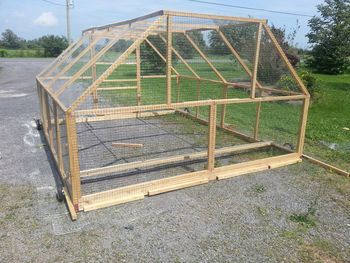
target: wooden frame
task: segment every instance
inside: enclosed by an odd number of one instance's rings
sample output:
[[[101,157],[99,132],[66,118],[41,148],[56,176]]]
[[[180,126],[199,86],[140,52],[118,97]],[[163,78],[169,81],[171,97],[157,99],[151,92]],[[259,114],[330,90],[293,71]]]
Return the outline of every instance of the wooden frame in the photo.
[[[141,199],[145,196],[149,196],[239,175],[270,169],[299,162],[304,158],[340,173],[348,175],[345,171],[321,162],[303,154],[308,109],[310,97],[306,89],[275,39],[265,20],[168,11],[161,11],[138,18],[104,26],[87,29],[76,43],[71,45],[68,49],[37,77],[37,84],[41,115],[44,127],[44,133],[62,180],[69,210],[74,220],[78,211],[86,211]],[[206,150],[162,158],[149,159],[81,170],[78,148],[79,140],[77,133],[77,124],[84,122],[103,122],[116,120],[151,117],[168,114],[177,114],[207,126],[208,144]],[[282,146],[277,145],[272,141],[260,141],[259,131],[262,103],[293,101],[303,101],[299,126],[297,148],[295,152],[287,152],[277,156],[229,165],[217,168],[215,159],[222,155],[260,149],[264,147],[275,147],[285,150]],[[90,178],[102,177],[110,173],[124,172],[133,169],[138,169],[194,161],[206,161],[206,166],[203,170],[86,195],[82,194],[81,181]],[[188,32],[194,31],[215,30],[226,47],[250,78],[251,83],[235,83],[225,77],[195,42]],[[300,89],[300,92],[280,90],[274,87],[268,87],[257,80],[262,31],[268,37]],[[232,23],[253,23],[258,29],[256,33],[255,54],[251,69],[221,30]],[[226,124],[227,105],[254,103],[256,107],[252,136],[240,132]],[[202,78],[189,59],[185,58],[172,42],[174,33],[183,35],[190,45],[215,74],[218,79]],[[141,45],[145,41],[167,65],[164,72],[157,75],[142,75],[142,63]],[[98,101],[99,91],[109,91],[115,95],[124,90],[135,90],[136,99],[134,106],[100,107]],[[143,90],[143,80],[161,79],[165,79],[164,91],[166,95],[163,103],[146,105],[142,98]],[[88,68],[92,69],[91,74],[83,78],[91,81],[90,85],[81,92],[80,96],[67,106],[60,95],[84,74]],[[112,63],[98,60],[120,39],[129,39],[134,42]],[[131,78],[111,78],[112,73],[126,63],[130,54],[135,54],[136,76]],[[216,144],[216,133],[218,129],[244,140],[247,144],[218,148]],[[187,92],[180,87],[186,79],[195,80],[195,101],[180,101],[180,92]],[[202,98],[202,89],[208,83],[222,84],[221,98]],[[90,60],[71,76],[62,76],[86,53],[90,51]],[[56,74],[52,76],[69,56],[79,48],[87,38],[90,44],[76,57]],[[110,142],[113,148],[143,148],[143,144],[132,140],[126,142]],[[166,45],[166,52],[164,56],[147,37],[152,35],[158,35]],[[228,98],[230,88],[250,91],[250,97]],[[181,74],[172,58],[173,54],[191,72],[191,76]],[[107,37],[111,41],[96,53],[95,46],[99,40]],[[68,80],[55,91],[52,90],[52,84],[61,79]],[[97,66],[107,65],[107,69],[97,77]],[[221,23],[202,23],[200,19],[225,21]],[[176,17],[190,18],[189,22],[179,23]],[[63,150],[68,148],[68,163],[64,161]],[[90,97],[93,105],[81,107]],[[62,132],[66,132],[67,144],[62,141]],[[185,109],[195,107],[195,113],[190,113]],[[207,107],[209,112],[200,111],[200,107]],[[102,83],[112,83],[113,86],[103,86]],[[50,112],[49,99],[52,105],[52,112]],[[171,86],[176,79],[176,87]],[[268,96],[261,96],[264,91]],[[54,135],[57,141],[54,146]],[[66,130],[61,128],[66,125]],[[129,83],[124,86],[120,84]]]

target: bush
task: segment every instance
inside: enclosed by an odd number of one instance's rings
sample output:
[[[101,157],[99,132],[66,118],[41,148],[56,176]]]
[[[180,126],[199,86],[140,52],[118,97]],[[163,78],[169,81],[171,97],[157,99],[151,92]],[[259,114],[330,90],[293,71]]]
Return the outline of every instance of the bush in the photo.
[[[6,57],[7,53],[5,50],[0,50],[0,57]]]
[[[299,75],[304,84],[308,90],[312,98],[313,97],[315,96],[316,88],[317,79],[316,78],[314,75],[307,71],[301,71]]]
[[[295,90],[295,85],[296,87],[295,80],[293,78],[288,75],[282,75],[281,77],[276,84],[279,87],[283,90],[289,91],[294,90]]]

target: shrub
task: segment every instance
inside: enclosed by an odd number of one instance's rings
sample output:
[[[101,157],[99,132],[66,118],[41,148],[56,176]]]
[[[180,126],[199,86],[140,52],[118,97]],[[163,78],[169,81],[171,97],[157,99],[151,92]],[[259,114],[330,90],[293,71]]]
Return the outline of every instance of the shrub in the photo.
[[[308,90],[312,98],[313,97],[315,96],[316,88],[317,79],[316,78],[314,75],[307,71],[301,71],[299,75],[304,84]]]
[[[296,87],[295,80],[293,78],[288,75],[282,75],[276,84],[279,87],[283,90],[292,91],[290,90],[295,90],[295,85]]]

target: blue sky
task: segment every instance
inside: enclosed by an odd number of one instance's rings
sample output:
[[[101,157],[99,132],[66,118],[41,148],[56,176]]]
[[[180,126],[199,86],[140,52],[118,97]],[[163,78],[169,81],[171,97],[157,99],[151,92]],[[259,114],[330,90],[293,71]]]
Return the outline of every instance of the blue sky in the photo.
[[[279,26],[286,26],[287,30],[295,28],[298,20],[300,27],[296,37],[296,41],[300,47],[307,47],[307,39],[305,36],[309,29],[307,25],[309,17],[302,17],[287,15],[269,13],[260,11],[246,10],[226,7],[216,6],[193,2],[186,0],[126,0],[122,1],[118,0],[74,0],[74,7],[71,11],[71,18],[72,36],[74,39],[78,38],[82,30],[89,27],[132,18],[156,11],[161,9],[207,13],[214,14],[262,18],[266,18],[269,22]],[[31,39],[39,37],[46,34],[51,34],[66,35],[66,28],[65,7],[50,4],[41,0],[0,0],[0,32],[2,32],[7,28],[11,29],[20,36],[27,39]],[[275,0],[214,0],[211,2],[218,2],[227,4],[269,9],[287,12],[299,13],[311,15],[316,15],[316,5],[322,3],[322,0],[295,0],[291,1]],[[64,4],[66,0],[50,0],[54,2]]]

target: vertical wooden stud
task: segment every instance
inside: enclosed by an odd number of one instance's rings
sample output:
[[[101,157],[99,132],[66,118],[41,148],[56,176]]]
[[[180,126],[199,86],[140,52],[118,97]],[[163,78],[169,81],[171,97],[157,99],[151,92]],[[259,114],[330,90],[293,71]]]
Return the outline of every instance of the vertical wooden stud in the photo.
[[[79,163],[78,148],[77,137],[75,117],[72,111],[68,110],[66,113],[67,136],[68,140],[69,161],[70,165],[70,170],[71,192],[71,199],[75,209],[77,212],[79,209],[79,201],[81,197],[81,193],[80,172]]]
[[[252,75],[251,86],[251,98],[255,98],[255,90],[257,82],[257,73],[258,65],[260,50],[261,37],[262,27],[262,23],[259,23],[258,29],[256,37],[256,43],[255,54],[253,71]]]
[[[201,100],[200,99],[200,80],[201,79],[197,78],[197,88],[196,86],[197,90],[197,101]],[[199,115],[199,106],[197,106],[196,109],[196,116],[198,119]]]
[[[93,35],[92,33],[89,37],[89,41],[91,46],[92,44],[90,51],[90,57],[91,59],[94,58],[95,54],[95,47],[96,46],[92,45],[94,38],[93,40]],[[93,102],[94,108],[98,108],[98,95],[97,90],[95,90],[92,95],[93,99]],[[95,81],[97,77],[96,70],[96,63],[93,63],[91,67],[92,71],[92,82],[96,82]]]
[[[46,91],[42,88],[41,91],[41,98],[42,110],[42,114],[43,120],[42,118],[43,126],[43,130],[45,134],[48,134],[48,125],[46,113],[46,109],[45,96]]]
[[[64,169],[63,167],[62,148],[61,141],[60,124],[60,120],[58,115],[57,106],[57,105],[54,101],[53,105],[53,109],[55,125],[56,135],[57,158],[59,166],[59,170],[61,171],[61,176]]]
[[[179,102],[180,98],[180,75],[177,75],[176,78],[176,83],[177,93],[177,97],[176,102]]]
[[[221,111],[221,118],[220,127],[222,127],[223,128],[225,123],[226,107],[227,105],[226,104],[222,104]],[[227,99],[228,93],[228,86],[225,82],[224,84],[223,89],[223,99]]]
[[[43,89],[40,83],[39,82],[38,80],[37,82],[37,89],[39,101],[40,115],[42,122],[44,122],[44,118],[43,113],[44,112],[43,108],[43,104],[42,97]]]
[[[137,92],[136,94],[137,106],[140,106],[141,104],[141,58],[140,51],[140,47],[139,45],[136,49],[136,78]],[[140,112],[137,112],[137,117],[140,117]]]
[[[172,17],[168,15],[167,18],[167,48],[166,67],[166,84],[167,92],[166,90],[167,100],[167,104],[171,105],[171,78],[172,58],[172,34],[171,30],[172,24]]]
[[[254,133],[253,138],[256,140],[258,140],[259,130],[260,117],[261,109],[261,102],[257,102],[256,107],[256,117],[254,129]]]
[[[48,96],[47,92],[45,92],[44,97],[45,114],[46,116],[46,131],[49,137],[49,142],[51,149],[53,146],[53,138],[52,123],[50,111],[48,100],[49,100],[49,96]]]
[[[307,120],[310,97],[308,97],[304,99],[302,113],[301,112],[300,125],[299,134],[297,147],[297,151],[300,157],[302,156],[303,152],[304,144],[306,129]]]
[[[209,111],[209,123],[208,142],[208,160],[207,167],[209,172],[213,171],[215,167],[215,154],[216,126],[216,115],[217,107],[216,103],[213,102],[210,106]],[[214,180],[216,178],[211,174],[213,173],[210,173],[209,178],[210,180]]]

